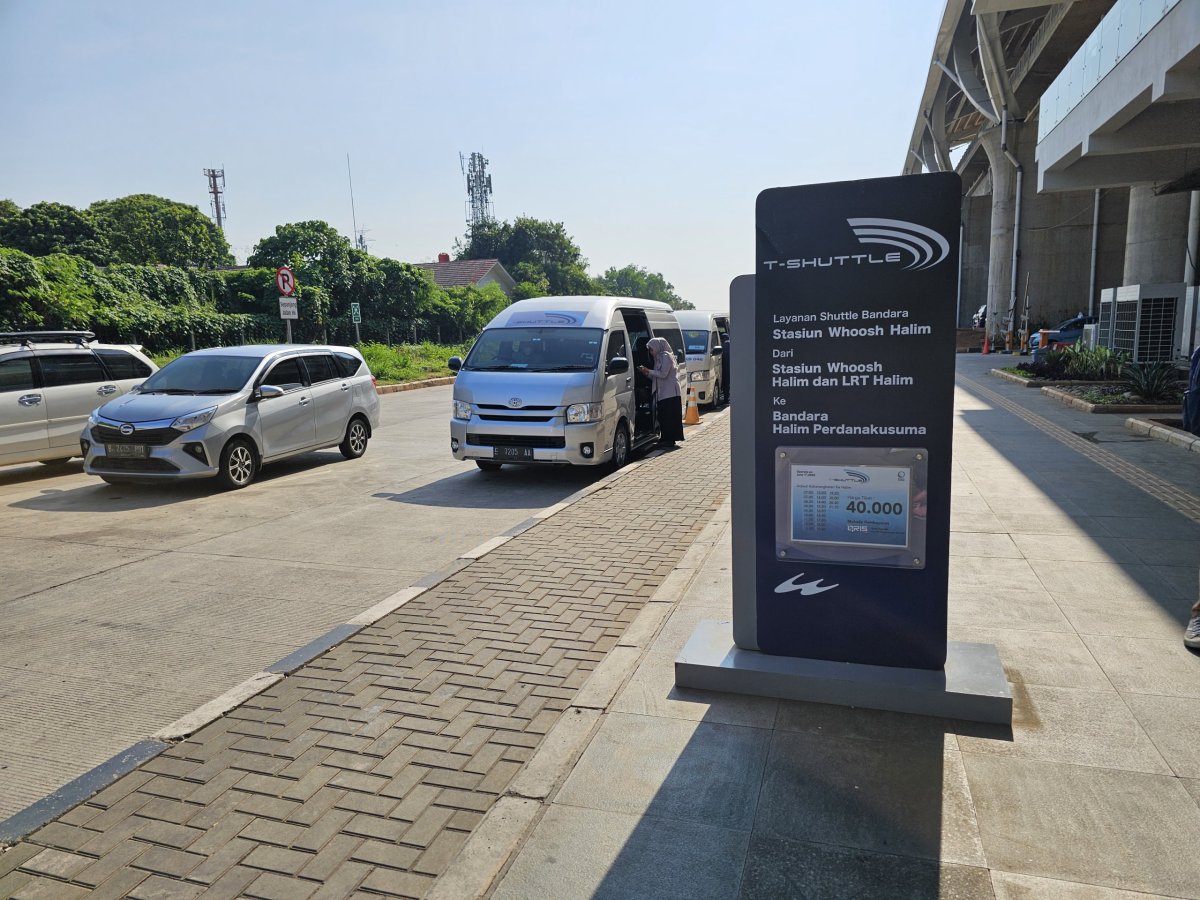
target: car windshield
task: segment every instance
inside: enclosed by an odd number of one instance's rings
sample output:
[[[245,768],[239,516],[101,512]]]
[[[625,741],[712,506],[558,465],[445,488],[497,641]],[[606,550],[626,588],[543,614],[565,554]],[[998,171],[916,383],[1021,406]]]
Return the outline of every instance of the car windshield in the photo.
[[[189,354],[177,358],[149,377],[137,388],[140,393],[230,394],[240,391],[261,362],[260,358],[245,356],[227,356],[204,354]]]
[[[705,353],[708,348],[708,342],[710,333],[706,330],[684,330],[683,333],[685,349],[685,353],[694,354]]]
[[[594,370],[600,355],[602,333],[600,329],[566,327],[487,328],[477,339],[463,365],[464,370],[489,371],[520,370],[538,372],[553,372]]]
[[[1059,330],[1079,327],[1083,323],[1083,318],[1079,316],[1074,316],[1057,324],[1054,330]]]

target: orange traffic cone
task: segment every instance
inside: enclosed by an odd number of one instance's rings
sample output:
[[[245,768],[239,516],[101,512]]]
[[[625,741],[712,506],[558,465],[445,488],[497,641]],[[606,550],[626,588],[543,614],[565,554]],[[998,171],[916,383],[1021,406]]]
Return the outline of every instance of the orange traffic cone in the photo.
[[[688,400],[687,407],[684,419],[684,425],[695,425],[700,424],[702,420],[699,415],[697,403],[695,397],[695,389],[689,385],[688,390]]]

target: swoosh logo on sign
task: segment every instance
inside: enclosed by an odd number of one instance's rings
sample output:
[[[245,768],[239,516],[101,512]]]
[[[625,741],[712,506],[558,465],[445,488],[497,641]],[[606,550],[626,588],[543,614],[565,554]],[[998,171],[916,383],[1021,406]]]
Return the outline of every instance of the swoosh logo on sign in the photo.
[[[783,582],[774,589],[775,593],[780,594],[798,591],[804,596],[809,596],[821,593],[839,586],[838,584],[821,586],[821,577],[810,582],[798,583],[798,579],[804,577],[804,572]]]

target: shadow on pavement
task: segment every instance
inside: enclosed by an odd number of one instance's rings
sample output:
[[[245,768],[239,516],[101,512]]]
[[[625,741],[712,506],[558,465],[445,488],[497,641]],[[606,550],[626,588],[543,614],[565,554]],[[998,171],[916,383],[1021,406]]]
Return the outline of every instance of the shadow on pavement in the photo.
[[[935,898],[941,896],[981,896],[991,890],[961,759],[945,735],[967,727],[986,737],[1011,741],[1011,729],[884,712],[781,700],[772,728],[720,724],[707,714],[693,732],[608,868],[593,896],[612,898],[643,897],[735,898],[836,897]],[[729,696],[672,688],[667,699],[728,704]],[[658,748],[653,735],[641,741],[646,763],[631,770],[634,782],[650,774]],[[639,747],[607,748],[603,730],[588,752],[608,752],[617,759]],[[679,720],[652,719],[648,728],[679,732]],[[615,784],[604,794],[620,798],[623,790]]]
[[[474,468],[401,493],[377,492],[371,496],[380,499],[420,506],[459,508],[513,509],[534,507],[541,504],[550,506],[608,474],[604,467],[565,467],[505,466],[497,472],[484,472]]]
[[[44,490],[37,496],[9,503],[10,507],[48,512],[120,512],[135,509],[148,509],[186,502],[227,492],[216,478],[165,480],[149,483],[128,483],[108,484],[96,476],[89,476],[89,484],[73,488]],[[251,486],[263,484],[345,461],[339,452],[318,451],[288,458],[262,467]],[[56,477],[71,472],[82,474],[82,461],[61,466],[45,467],[45,475],[34,473],[40,478]],[[0,485],[15,482],[0,480]],[[30,478],[19,479],[27,484]]]

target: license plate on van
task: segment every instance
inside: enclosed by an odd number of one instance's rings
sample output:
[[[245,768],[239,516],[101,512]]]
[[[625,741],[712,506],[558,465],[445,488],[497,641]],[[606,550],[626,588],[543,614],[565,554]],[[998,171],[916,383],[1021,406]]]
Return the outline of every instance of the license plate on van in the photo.
[[[130,459],[144,459],[148,457],[148,449],[147,445],[128,444],[111,444],[106,446],[106,455],[111,458]]]
[[[531,461],[534,459],[533,448],[529,447],[511,446],[495,446],[493,449],[493,458],[497,460],[526,460]]]

